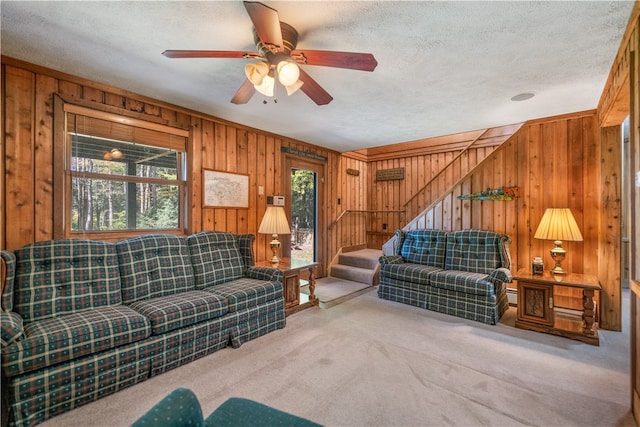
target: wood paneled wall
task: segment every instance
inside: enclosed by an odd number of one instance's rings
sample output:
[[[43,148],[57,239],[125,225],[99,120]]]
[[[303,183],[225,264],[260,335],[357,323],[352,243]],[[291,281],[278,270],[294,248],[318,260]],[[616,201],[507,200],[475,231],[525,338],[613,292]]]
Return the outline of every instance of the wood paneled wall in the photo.
[[[365,150],[368,163],[369,185],[369,209],[373,211],[393,211],[389,213],[371,213],[368,225],[368,243],[370,247],[381,248],[385,241],[391,237],[396,229],[402,228],[424,209],[446,192],[459,180],[511,136],[522,124],[518,124],[450,135]],[[404,170],[404,179],[378,181],[376,177],[377,171],[400,168]],[[454,215],[461,219],[461,214],[448,210],[445,215]],[[437,222],[445,228],[449,228],[448,221],[443,222],[436,218]]]
[[[562,266],[569,271],[577,271],[597,275],[603,287],[601,298],[600,319],[601,327],[614,330],[621,329],[620,246],[621,139],[619,127],[604,128],[601,135],[596,110],[529,121],[505,143],[487,156],[477,168],[450,191],[441,193],[433,205],[413,220],[411,228],[434,228],[452,230],[472,228],[486,229],[508,234],[512,240],[510,247],[514,274],[519,268],[529,267],[534,256],[542,256],[547,264],[553,262],[548,255],[552,242],[535,240],[533,236],[546,207],[570,207],[584,236],[584,242],[563,242],[568,255]],[[380,197],[372,191],[371,208],[390,209],[401,207],[405,197],[414,192],[413,173],[422,174],[422,170],[412,168],[413,158],[371,162],[370,176],[375,176],[375,169],[403,165],[409,169],[405,181],[387,185],[396,187],[380,192]],[[503,187],[520,187],[521,197],[513,201],[460,200],[457,196]],[[431,169],[436,168],[442,162],[431,162]],[[384,194],[395,194],[391,198]]]
[[[0,186],[2,209],[0,213],[0,248],[15,249],[29,243],[53,238],[53,186],[58,184],[53,174],[53,95],[57,94],[67,102],[179,128],[189,130],[189,187],[188,228],[185,232],[192,233],[204,230],[221,230],[236,233],[251,233],[256,235],[256,256],[258,260],[268,259],[270,252],[267,236],[258,234],[257,230],[266,207],[266,195],[283,195],[283,180],[288,178],[288,171],[283,171],[282,148],[287,147],[302,153],[326,158],[325,175],[318,178],[324,204],[318,207],[323,236],[327,234],[327,225],[337,217],[343,209],[362,209],[366,204],[366,163],[355,158],[343,158],[339,153],[303,142],[268,133],[148,98],[122,90],[2,56],[2,154]],[[249,209],[202,208],[202,168],[247,174],[250,182]],[[332,235],[319,254],[325,264],[338,250],[339,238]],[[360,176],[346,175],[347,168],[360,170]],[[264,195],[258,195],[258,186],[264,186]]]
[[[300,141],[293,140],[150,99],[125,91],[2,56],[3,143],[2,190],[4,208],[1,212],[0,247],[12,249],[34,241],[53,238],[53,186],[57,184],[53,175],[52,132],[52,97],[55,92],[69,102],[189,130],[189,194],[188,233],[204,230],[223,230],[238,233],[252,233],[257,235],[256,254],[258,259],[266,259],[269,253],[267,237],[256,232],[266,206],[266,195],[283,194],[283,180],[287,178],[283,165],[282,146],[326,158],[325,176],[319,178],[323,204],[318,208],[324,241],[320,255],[325,267],[341,247],[367,241],[370,247],[380,248],[393,231],[412,218],[402,218],[397,214],[352,214],[339,228],[330,226],[344,210],[402,210],[402,206],[428,178],[438,171],[465,146],[433,147],[417,152],[413,146],[403,154],[400,145],[344,155]],[[614,275],[603,276],[606,267],[615,271],[616,217],[608,214],[615,205],[619,173],[610,130],[601,138],[594,111],[529,122],[497,151],[491,145],[474,148],[477,159],[486,156],[485,165],[454,190],[444,195],[436,206],[420,220],[424,225],[453,229],[473,227],[505,232],[512,236],[514,267],[528,266],[532,257],[546,253],[545,243],[531,238],[545,207],[563,205],[571,207],[585,236],[585,242],[564,244],[570,252],[564,266],[598,275],[605,287],[601,310],[601,326],[614,330],[620,328],[619,286]],[[250,209],[201,209],[201,168],[249,174],[250,183]],[[458,201],[457,195],[504,186],[521,186],[523,197],[515,202]],[[405,180],[375,183],[376,170],[405,167]],[[607,210],[601,213],[603,184],[608,189]],[[606,252],[614,257],[604,263],[598,258]],[[258,195],[257,186],[265,186],[265,195]],[[358,170],[358,175],[347,174],[346,169]]]

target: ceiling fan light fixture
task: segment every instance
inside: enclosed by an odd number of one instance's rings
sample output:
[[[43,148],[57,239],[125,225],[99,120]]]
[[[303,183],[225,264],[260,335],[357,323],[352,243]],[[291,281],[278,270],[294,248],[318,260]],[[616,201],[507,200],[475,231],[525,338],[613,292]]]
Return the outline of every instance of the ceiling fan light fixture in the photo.
[[[273,77],[266,75],[262,80],[261,84],[257,85],[254,84],[255,89],[262,94],[269,97],[273,97],[274,92],[275,80]]]
[[[290,96],[298,90],[304,84],[305,83],[300,80],[299,80],[294,83],[290,85],[285,86],[287,93],[288,96]]]
[[[257,87],[263,84],[263,80],[268,76],[270,68],[268,64],[264,62],[259,62],[255,63],[249,63],[245,65],[245,74],[248,80]]]
[[[279,62],[277,66],[278,78],[281,84],[287,87],[296,84],[299,80],[300,71],[297,65],[293,62],[288,61],[284,60]]]

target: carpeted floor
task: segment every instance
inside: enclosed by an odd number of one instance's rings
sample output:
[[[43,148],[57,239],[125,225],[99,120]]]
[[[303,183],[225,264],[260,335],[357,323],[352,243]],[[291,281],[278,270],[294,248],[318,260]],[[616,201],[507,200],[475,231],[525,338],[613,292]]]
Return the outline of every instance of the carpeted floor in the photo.
[[[601,331],[601,347],[596,347],[559,337],[513,328],[515,309],[511,308],[498,326],[486,325],[379,299],[372,290],[328,309],[314,307],[288,317],[286,328],[245,344],[239,349],[228,348],[48,421],[43,426],[127,426],[177,386],[193,389],[201,402],[206,416],[230,396],[249,398],[330,426],[519,426],[635,426],[630,410],[628,313],[624,313],[626,331],[621,332]]]

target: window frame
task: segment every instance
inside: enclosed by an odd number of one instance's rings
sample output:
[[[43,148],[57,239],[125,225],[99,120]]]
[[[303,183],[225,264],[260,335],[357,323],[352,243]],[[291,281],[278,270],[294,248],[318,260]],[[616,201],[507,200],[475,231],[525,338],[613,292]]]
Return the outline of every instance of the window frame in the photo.
[[[54,136],[53,165],[54,210],[53,217],[55,239],[68,238],[83,238],[113,241],[144,234],[155,233],[186,235],[188,224],[188,201],[189,193],[188,176],[189,154],[188,150],[190,134],[187,130],[131,117],[118,112],[110,112],[65,101],[60,95],[54,94]],[[179,152],[177,160],[176,180],[126,176],[103,176],[102,174],[71,170],[71,134],[67,132],[67,121],[68,113],[111,122],[118,126],[161,132],[177,137],[176,151]],[[71,229],[72,203],[72,186],[73,178],[105,179],[122,182],[153,183],[178,187],[179,207],[178,227],[166,229],[157,228],[143,229],[101,230],[75,231]],[[161,143],[155,144],[151,141],[144,141],[145,145],[161,148],[171,148]]]

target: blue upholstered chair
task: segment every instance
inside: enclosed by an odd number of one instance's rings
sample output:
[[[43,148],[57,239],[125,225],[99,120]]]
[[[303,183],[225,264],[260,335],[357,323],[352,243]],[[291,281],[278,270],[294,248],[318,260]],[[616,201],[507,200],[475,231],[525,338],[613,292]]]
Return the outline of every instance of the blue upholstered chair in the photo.
[[[131,426],[134,427],[206,427],[210,426],[229,427],[233,426],[252,427],[286,426],[303,427],[321,426],[316,423],[278,410],[248,399],[238,398],[229,398],[208,417],[204,419],[199,401],[191,390],[184,388],[177,388],[159,402]]]

